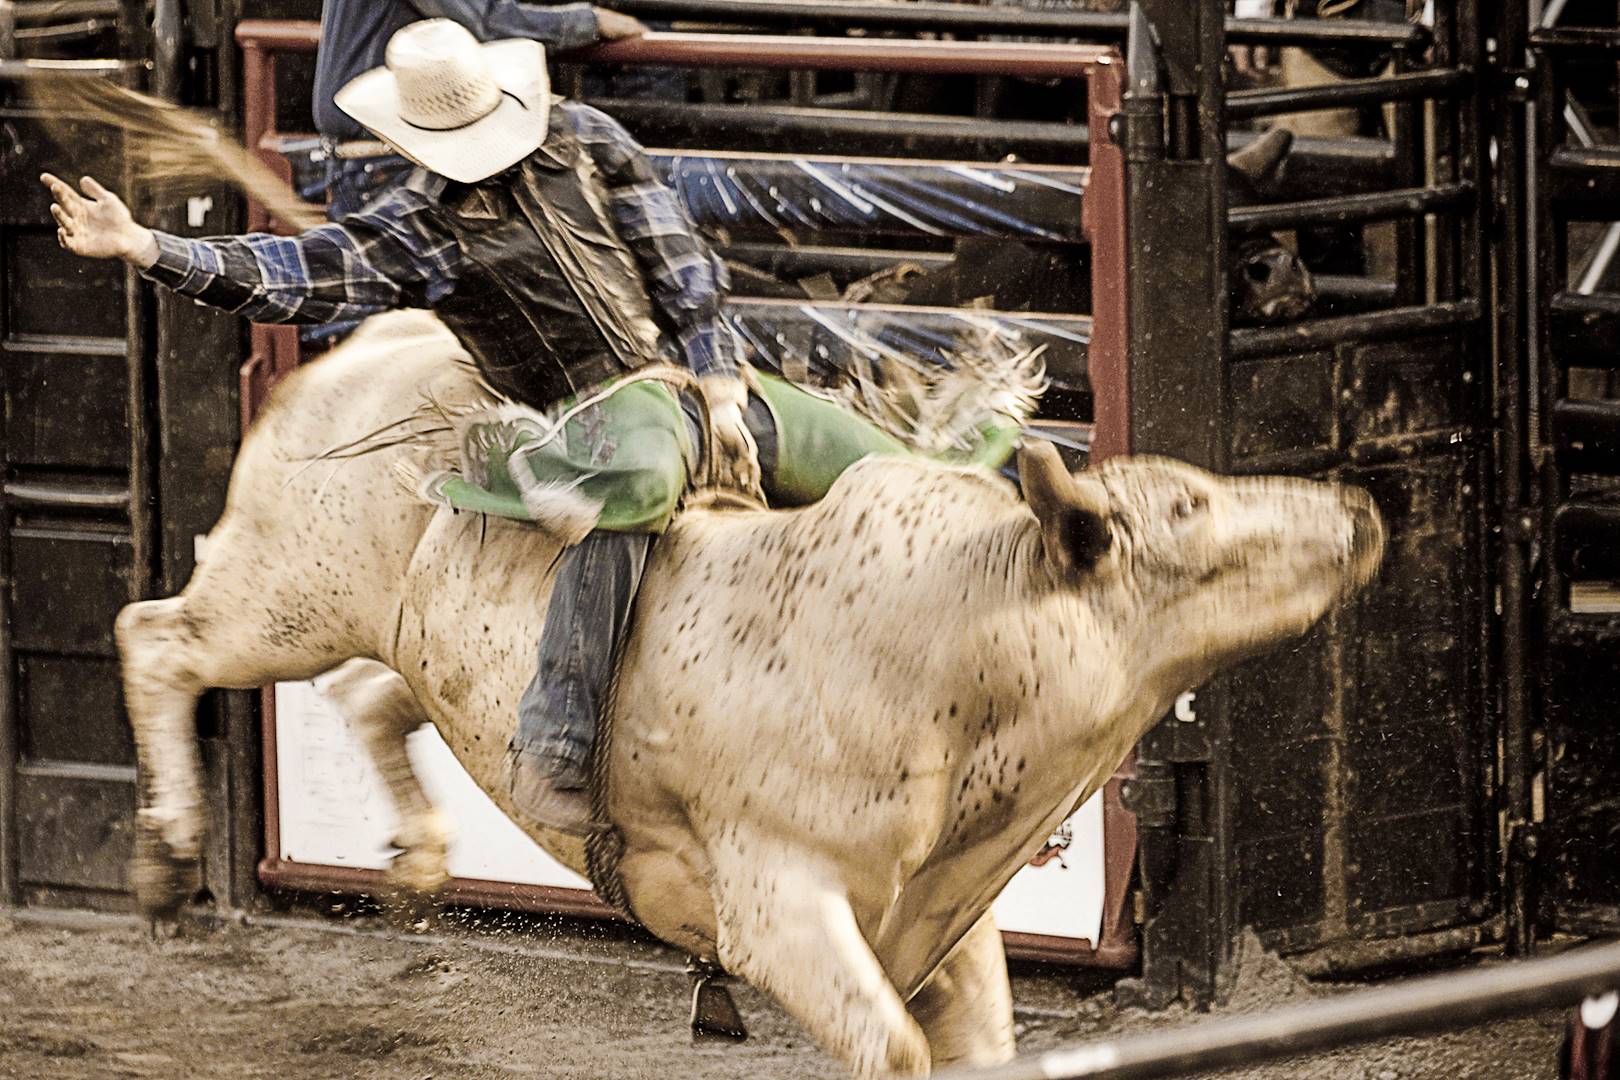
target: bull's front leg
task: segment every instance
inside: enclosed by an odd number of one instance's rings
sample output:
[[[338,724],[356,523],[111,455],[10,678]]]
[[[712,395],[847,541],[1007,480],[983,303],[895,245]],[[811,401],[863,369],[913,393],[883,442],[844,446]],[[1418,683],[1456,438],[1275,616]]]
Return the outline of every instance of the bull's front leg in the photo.
[[[825,1049],[842,1059],[859,1077],[926,1075],[930,1069],[929,1043],[885,973],[861,931],[846,895],[832,867],[818,864],[812,856],[763,843],[745,845],[716,864],[719,959],[727,969],[773,996]]]
[[[422,895],[435,892],[448,881],[448,850],[452,835],[451,822],[430,802],[412,766],[407,749],[406,737],[430,720],[407,684],[393,669],[373,660],[355,659],[317,678],[317,686],[352,724],[386,786],[399,818],[399,829],[392,843],[401,850],[390,862],[388,876],[392,884]]]
[[[1015,1047],[1012,999],[1002,939],[990,913],[986,911],[912,998],[909,1009],[926,1034],[935,1067],[959,1064],[985,1066],[1003,1063],[1015,1057]]]

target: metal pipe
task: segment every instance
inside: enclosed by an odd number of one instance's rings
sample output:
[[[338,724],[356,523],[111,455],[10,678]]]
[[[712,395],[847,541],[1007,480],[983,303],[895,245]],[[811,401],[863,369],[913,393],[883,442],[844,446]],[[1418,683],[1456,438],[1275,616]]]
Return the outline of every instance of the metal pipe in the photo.
[[[997,42],[933,41],[902,39],[786,37],[721,34],[649,33],[642,36],[605,43],[574,55],[585,61],[701,67],[737,67],[745,69],[797,69],[905,72],[959,75],[1017,75],[1035,78],[1078,77],[1091,65],[1109,62],[1110,51],[1102,46]]]
[[[13,5],[18,25],[42,25],[59,21],[66,18],[117,18],[120,12],[120,0],[17,0]]]
[[[1230,119],[1242,119],[1327,108],[1357,107],[1395,101],[1447,96],[1466,92],[1472,84],[1472,73],[1462,69],[1448,69],[1438,71],[1409,73],[1386,78],[1357,79],[1323,85],[1277,90],[1238,91],[1227,95],[1227,111]]]
[[[1081,36],[1096,40],[1122,41],[1125,32],[1123,16],[1078,12],[983,8],[962,3],[905,3],[871,0],[867,2],[794,0],[614,0],[614,10],[644,18],[766,26],[788,29],[842,29],[852,27],[911,29],[929,32],[994,33],[1063,37]]]
[[[113,75],[143,67],[139,61],[115,60],[10,60],[0,59],[0,79],[11,81],[65,74],[84,75]]]
[[[1112,44],[1126,40],[1129,18],[1123,14],[983,8],[964,3],[902,3],[880,0],[817,2],[813,0],[617,0],[610,6],[619,11],[645,18],[794,29],[844,29],[852,27],[910,29],[927,32],[991,33],[1080,38]],[[1426,39],[1425,28],[1408,24],[1334,20],[1228,19],[1227,36],[1233,42],[1271,44],[1332,44],[1381,48],[1393,45],[1420,46]]]
[[[1588,27],[1564,28],[1535,30],[1530,36],[1530,45],[1541,50],[1609,53],[1620,47],[1620,29]]]
[[[736,134],[768,139],[773,149],[786,150],[774,141],[779,135],[814,140],[816,146],[837,147],[845,140],[867,140],[861,147],[840,146],[843,152],[899,146],[951,158],[964,156],[963,145],[982,147],[985,153],[970,155],[994,160],[1012,153],[1024,159],[1033,155],[1076,161],[1084,158],[1089,139],[1085,125],[995,120],[852,110],[816,109],[767,104],[720,104],[676,103],[626,99],[594,99],[589,102],[632,128],[642,127],[659,146],[684,133]],[[805,153],[805,142],[790,148]]]
[[[1237,329],[1230,334],[1230,355],[1232,359],[1248,359],[1285,353],[1300,353],[1315,349],[1374,342],[1401,337],[1429,334],[1463,325],[1481,317],[1481,305],[1477,300],[1470,299],[1450,303],[1390,309],[1385,311],[1309,321],[1275,327]]]
[[[1392,191],[1240,208],[1230,211],[1229,222],[1234,229],[1255,230],[1288,228],[1412,217],[1465,204],[1475,195],[1473,184],[1464,182],[1441,185],[1431,188],[1405,188]]]
[[[1611,943],[1550,957],[1425,978],[1399,986],[1350,993],[1326,1001],[1118,1039],[1093,1042],[990,1068],[947,1070],[936,1075],[942,1080],[1144,1080],[1264,1062],[1369,1041],[1446,1030],[1568,1005],[1620,986],[1620,943]]]
[[[179,0],[156,0],[153,18],[153,36],[154,66],[152,76],[152,91],[158,97],[168,102],[179,103],[183,60],[183,17]]]
[[[10,481],[3,485],[4,496],[11,504],[36,508],[64,510],[90,510],[106,512],[125,512],[130,506],[130,494],[128,490],[102,491],[56,483],[42,483],[19,481]]]

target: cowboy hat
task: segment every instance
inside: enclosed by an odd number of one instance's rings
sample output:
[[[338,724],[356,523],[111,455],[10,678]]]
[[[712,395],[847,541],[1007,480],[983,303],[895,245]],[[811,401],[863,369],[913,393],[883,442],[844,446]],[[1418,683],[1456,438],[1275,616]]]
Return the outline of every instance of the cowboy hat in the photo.
[[[474,183],[500,172],[532,153],[546,138],[550,102],[549,81],[543,46],[527,38],[480,43],[464,26],[443,18],[414,22],[394,33],[386,47],[385,65],[350,80],[334,97],[339,108],[419,164],[456,182]]]

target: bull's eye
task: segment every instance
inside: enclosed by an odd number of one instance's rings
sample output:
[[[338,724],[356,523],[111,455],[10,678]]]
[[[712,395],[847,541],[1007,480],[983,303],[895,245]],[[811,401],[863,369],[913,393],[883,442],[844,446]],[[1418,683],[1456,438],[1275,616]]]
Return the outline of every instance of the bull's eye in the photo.
[[[1172,519],[1178,521],[1187,519],[1202,511],[1208,503],[1203,495],[1187,494],[1178,498],[1171,508]]]

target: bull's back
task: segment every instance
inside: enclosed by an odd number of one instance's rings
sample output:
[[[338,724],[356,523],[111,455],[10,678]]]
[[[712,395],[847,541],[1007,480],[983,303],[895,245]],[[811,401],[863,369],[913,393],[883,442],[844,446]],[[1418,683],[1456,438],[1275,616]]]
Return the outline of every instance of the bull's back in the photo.
[[[432,512],[401,484],[395,465],[419,452],[407,446],[385,446],[392,430],[415,415],[427,392],[449,397],[471,389],[471,381],[456,365],[460,349],[444,327],[424,312],[399,312],[371,319],[343,346],[290,374],[275,390],[246,435],[233,468],[224,515],[209,536],[204,562],[187,593],[212,593],[215,607],[235,602],[270,606],[318,632],[323,648],[388,659],[401,579]]]

